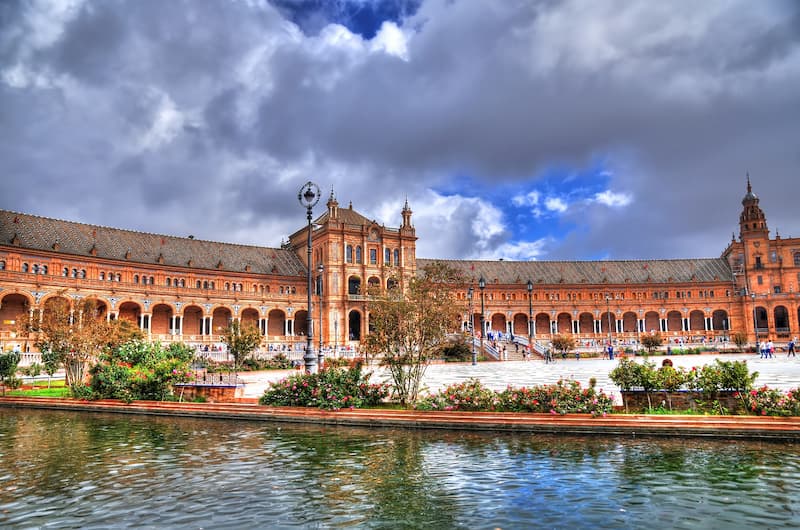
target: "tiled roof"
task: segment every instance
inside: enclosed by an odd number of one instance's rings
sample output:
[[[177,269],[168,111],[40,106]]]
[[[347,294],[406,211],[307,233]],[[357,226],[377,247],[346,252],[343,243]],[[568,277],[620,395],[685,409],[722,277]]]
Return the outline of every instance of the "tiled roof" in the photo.
[[[733,274],[726,260],[719,258],[701,259],[603,261],[485,261],[417,259],[417,264],[419,272],[428,264],[438,261],[449,265],[476,281],[482,275],[489,284],[495,283],[504,284],[526,283],[529,279],[535,284],[605,284],[690,282],[733,281]]]
[[[362,226],[372,224],[373,221],[367,218],[351,208],[337,208],[338,217],[337,218],[341,223],[349,225]],[[315,222],[317,224],[325,224],[329,219],[329,215],[326,210],[326,213],[319,217]]]
[[[191,260],[191,268],[216,270],[242,273],[248,265],[252,273],[259,274],[298,275],[305,274],[305,266],[296,254],[289,250],[207,241],[174,236],[153,234],[59,220],[8,211],[0,210],[0,244],[45,251],[55,251],[65,254],[80,256],[92,256],[143,264],[188,267]],[[16,239],[18,244],[12,243]]]

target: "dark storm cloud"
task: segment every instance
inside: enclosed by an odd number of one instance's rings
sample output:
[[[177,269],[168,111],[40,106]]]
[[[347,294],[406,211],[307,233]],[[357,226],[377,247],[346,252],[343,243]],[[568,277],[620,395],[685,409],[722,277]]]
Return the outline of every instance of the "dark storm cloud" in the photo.
[[[382,8],[344,1],[330,8],[310,2],[297,9],[286,2],[221,2],[106,1],[60,4],[0,3],[0,82],[0,173],[0,207],[109,225],[222,240],[276,244],[305,221],[295,193],[305,180],[316,180],[326,193],[333,185],[341,203],[395,224],[403,196],[412,200],[422,255],[449,257],[490,256],[513,244],[511,231],[502,224],[502,205],[491,206],[467,189],[445,200],[428,191],[461,174],[487,184],[517,182],[528,191],[542,172],[555,164],[582,169],[599,158],[611,173],[610,189],[633,196],[631,204],[613,208],[596,203],[571,203],[559,226],[581,226],[560,243],[549,241],[544,257],[662,257],[718,255],[736,227],[746,171],[750,171],[771,225],[787,236],[800,234],[792,199],[800,153],[800,8],[793,2],[674,2],[668,6],[647,2],[479,2],[457,1],[397,2],[388,16],[400,26],[384,26],[371,42],[327,22],[340,21],[352,28],[373,27]]]

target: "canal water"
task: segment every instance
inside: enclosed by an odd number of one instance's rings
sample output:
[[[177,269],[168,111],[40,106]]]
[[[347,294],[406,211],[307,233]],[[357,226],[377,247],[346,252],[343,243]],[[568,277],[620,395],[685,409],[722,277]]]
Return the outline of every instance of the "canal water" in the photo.
[[[671,529],[800,528],[800,457],[797,444],[619,437],[580,437],[382,429],[375,430],[232,421],[183,419],[48,411],[0,409],[0,528],[194,528],[378,528],[473,529],[556,528]]]

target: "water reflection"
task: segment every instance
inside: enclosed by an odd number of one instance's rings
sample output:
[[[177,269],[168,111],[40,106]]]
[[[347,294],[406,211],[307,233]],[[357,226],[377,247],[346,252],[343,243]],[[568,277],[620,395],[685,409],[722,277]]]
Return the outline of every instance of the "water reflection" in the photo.
[[[118,528],[131,527],[212,528],[324,528],[347,527],[372,528],[556,528],[577,527],[616,528],[745,528],[757,525],[772,528],[800,527],[798,508],[800,461],[795,444],[529,435],[516,435],[437,431],[373,430],[276,424],[1,409],[0,424],[0,527]]]

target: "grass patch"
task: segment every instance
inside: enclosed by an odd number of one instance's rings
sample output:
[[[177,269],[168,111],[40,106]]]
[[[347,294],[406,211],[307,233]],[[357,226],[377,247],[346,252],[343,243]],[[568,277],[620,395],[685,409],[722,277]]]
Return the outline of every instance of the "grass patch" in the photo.
[[[8,396],[27,397],[51,397],[53,398],[70,397],[70,390],[62,384],[60,387],[45,388],[47,387],[25,390],[19,390],[9,391],[5,394]]]

